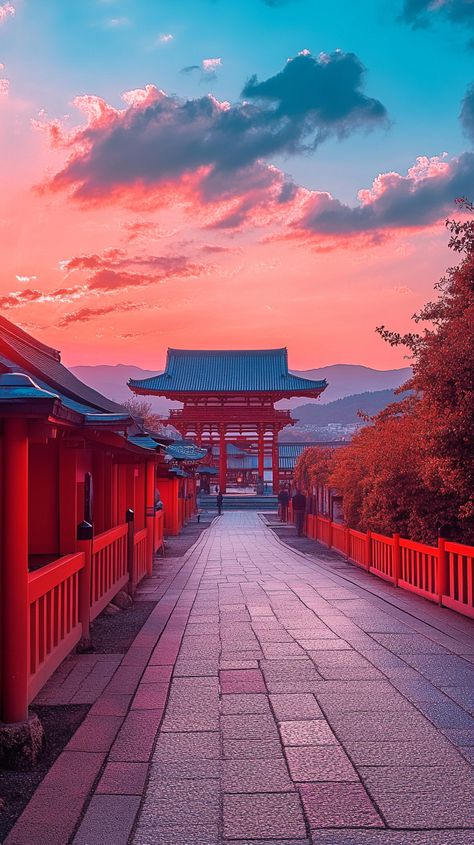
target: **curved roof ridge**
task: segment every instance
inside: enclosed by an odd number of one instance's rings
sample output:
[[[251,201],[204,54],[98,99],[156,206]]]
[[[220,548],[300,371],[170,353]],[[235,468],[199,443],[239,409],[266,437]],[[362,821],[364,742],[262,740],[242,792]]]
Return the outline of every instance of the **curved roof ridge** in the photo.
[[[34,349],[40,350],[43,354],[47,355],[57,361],[61,361],[61,356],[60,351],[42,342],[30,335],[22,329],[1,315],[0,316],[0,329],[21,340],[21,341]]]
[[[204,355],[248,355],[271,354],[277,354],[287,353],[287,347],[281,347],[257,349],[190,349],[169,347],[167,351],[168,355],[173,354],[194,356],[197,357]]]
[[[166,368],[163,373],[143,379],[130,379],[128,385],[135,393],[162,395],[170,398],[185,394],[246,393],[271,393],[281,398],[294,395],[317,396],[326,388],[326,381],[310,379],[294,375],[288,369],[288,352],[286,347],[256,350],[245,349],[239,350],[179,350],[172,348],[168,349]]]

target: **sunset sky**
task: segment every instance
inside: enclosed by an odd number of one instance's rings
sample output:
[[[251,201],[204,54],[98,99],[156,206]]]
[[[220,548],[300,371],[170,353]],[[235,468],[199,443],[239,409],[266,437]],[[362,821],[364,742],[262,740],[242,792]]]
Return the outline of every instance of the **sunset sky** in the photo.
[[[291,367],[300,369],[344,362],[387,368],[406,365],[402,352],[386,345],[374,331],[380,323],[402,331],[410,328],[412,314],[433,295],[433,285],[455,258],[449,251],[444,219],[455,214],[454,199],[462,195],[474,198],[474,1],[465,0],[243,0],[0,0],[0,248],[0,310],[6,317],[61,351],[66,364],[132,363],[149,368],[162,367],[167,347],[226,348],[288,346]]]

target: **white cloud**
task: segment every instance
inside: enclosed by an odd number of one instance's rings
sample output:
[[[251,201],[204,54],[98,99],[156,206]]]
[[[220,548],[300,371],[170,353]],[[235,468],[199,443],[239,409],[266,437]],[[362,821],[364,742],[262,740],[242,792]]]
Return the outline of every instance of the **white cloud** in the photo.
[[[16,12],[15,7],[10,3],[8,2],[0,6],[0,24],[6,21],[9,17],[13,17]]]
[[[28,283],[32,281],[37,280],[37,276],[35,275],[28,276],[26,275],[18,275],[17,273],[16,277],[17,281],[23,283]]]
[[[203,59],[201,63],[201,67],[203,72],[209,74],[216,73],[217,69],[222,66],[222,60],[219,56],[219,58],[211,58]]]
[[[170,33],[164,33],[166,34],[161,34],[159,37],[158,42],[163,44],[168,43],[174,40],[174,36]]]
[[[114,18],[110,18],[105,21],[105,26],[112,29],[117,28],[126,27],[130,25],[130,20],[126,17],[118,17]]]

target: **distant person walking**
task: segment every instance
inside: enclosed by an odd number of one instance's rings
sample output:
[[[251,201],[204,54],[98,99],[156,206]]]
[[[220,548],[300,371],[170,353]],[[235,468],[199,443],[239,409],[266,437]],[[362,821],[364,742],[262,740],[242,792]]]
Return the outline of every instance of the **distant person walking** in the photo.
[[[222,492],[219,492],[216,500],[217,504],[218,514],[221,515],[223,507],[223,496]]]
[[[301,491],[297,490],[292,498],[292,504],[295,517],[295,523],[299,537],[303,535],[304,523],[306,508],[306,496]]]
[[[278,499],[280,515],[280,521],[286,523],[288,519],[289,492],[284,488],[278,493]]]

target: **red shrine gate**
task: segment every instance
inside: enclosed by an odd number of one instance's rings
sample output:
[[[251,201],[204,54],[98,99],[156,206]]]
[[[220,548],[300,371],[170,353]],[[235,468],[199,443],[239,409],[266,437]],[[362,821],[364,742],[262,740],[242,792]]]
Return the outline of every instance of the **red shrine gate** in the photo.
[[[275,493],[279,491],[279,468],[278,435],[281,430],[295,422],[289,410],[275,409],[275,402],[297,396],[317,398],[326,387],[326,382],[297,377],[288,371],[288,360],[286,348],[267,350],[204,351],[168,349],[165,373],[141,380],[129,380],[129,387],[135,394],[164,396],[184,404],[180,410],[171,410],[169,421],[181,434],[183,438],[192,438],[200,445],[211,447],[219,445],[219,479],[221,492],[226,492],[227,470],[227,445],[232,443],[255,451],[258,456],[258,476],[263,482],[265,455],[271,455],[273,489]]]

